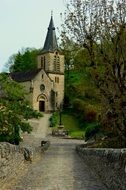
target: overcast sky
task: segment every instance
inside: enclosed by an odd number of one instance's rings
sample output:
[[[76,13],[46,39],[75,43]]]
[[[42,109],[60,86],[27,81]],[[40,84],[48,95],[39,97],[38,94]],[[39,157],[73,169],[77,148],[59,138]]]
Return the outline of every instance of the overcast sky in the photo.
[[[55,27],[59,27],[60,25],[60,15],[61,11],[63,13],[65,9],[65,3],[64,5],[65,0],[0,0],[0,72],[3,68],[3,65],[7,62],[9,58],[12,54],[16,53],[24,47],[24,48],[29,47],[42,48],[44,43],[45,38],[51,15],[51,10],[53,10],[53,15]]]

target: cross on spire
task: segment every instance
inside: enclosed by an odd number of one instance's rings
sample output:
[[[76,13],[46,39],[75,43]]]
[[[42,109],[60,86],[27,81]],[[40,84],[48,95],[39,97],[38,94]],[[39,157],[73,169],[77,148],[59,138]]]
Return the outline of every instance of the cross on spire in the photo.
[[[53,17],[53,10],[51,10],[51,17]]]

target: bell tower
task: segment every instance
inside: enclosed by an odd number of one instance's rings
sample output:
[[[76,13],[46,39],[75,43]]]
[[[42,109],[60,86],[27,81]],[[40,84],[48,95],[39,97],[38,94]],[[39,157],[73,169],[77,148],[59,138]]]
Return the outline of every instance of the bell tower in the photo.
[[[64,94],[64,56],[59,50],[57,42],[56,34],[53,20],[53,16],[51,14],[51,18],[50,20],[48,29],[45,41],[44,46],[39,56],[38,57],[38,68],[43,70],[52,81],[53,85],[51,92],[50,91],[52,97],[50,99],[53,103],[53,109],[56,110],[63,104]]]

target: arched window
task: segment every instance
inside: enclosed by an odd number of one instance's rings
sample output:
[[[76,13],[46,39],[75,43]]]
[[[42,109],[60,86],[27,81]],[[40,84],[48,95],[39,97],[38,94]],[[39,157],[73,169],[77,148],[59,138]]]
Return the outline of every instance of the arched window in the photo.
[[[55,77],[55,83],[59,83],[59,77]]]
[[[54,56],[54,71],[56,72],[60,72],[60,57],[58,56],[58,52],[56,52],[56,54]]]
[[[45,56],[43,57],[41,57],[41,68],[45,70]]]

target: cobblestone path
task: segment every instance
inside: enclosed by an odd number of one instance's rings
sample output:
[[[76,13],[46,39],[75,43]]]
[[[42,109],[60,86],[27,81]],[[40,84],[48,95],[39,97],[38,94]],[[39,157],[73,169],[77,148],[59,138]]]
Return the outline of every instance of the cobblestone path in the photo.
[[[82,141],[74,140],[69,140],[57,138],[49,136],[47,136],[48,140],[52,141],[51,142],[51,146],[50,147],[42,157],[37,162],[30,165],[28,169],[22,177],[14,184],[12,188],[8,189],[9,190],[107,190],[104,186],[95,175],[89,169],[85,164],[81,158],[76,154],[75,150],[75,146],[80,143],[82,143]],[[41,135],[40,134],[42,133],[35,133],[39,135],[35,137],[33,131],[33,135],[27,139],[27,143],[29,142],[35,144],[37,144],[40,139]]]

